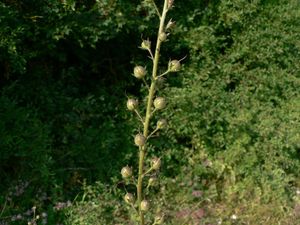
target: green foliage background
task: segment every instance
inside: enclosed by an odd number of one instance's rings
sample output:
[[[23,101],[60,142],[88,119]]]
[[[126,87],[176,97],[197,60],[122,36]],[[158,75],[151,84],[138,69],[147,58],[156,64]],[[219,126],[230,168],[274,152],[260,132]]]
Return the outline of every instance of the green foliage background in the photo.
[[[235,0],[217,1],[175,0],[176,7],[169,14],[176,22],[176,27],[162,50],[162,66],[170,59],[187,57],[182,71],[169,77],[164,91],[169,103],[164,116],[170,119],[170,128],[152,143],[153,153],[160,150],[164,162],[161,181],[161,194],[153,195],[153,204],[162,208],[167,212],[168,224],[215,224],[222,220],[222,224],[299,224],[300,197],[295,191],[300,188],[300,152],[300,3],[296,0]],[[49,224],[63,222],[67,224],[128,224],[128,217],[122,206],[119,170],[123,165],[136,163],[136,150],[131,142],[136,120],[125,109],[126,95],[134,95],[143,98],[139,83],[131,76],[133,65],[145,62],[145,56],[137,48],[141,40],[141,35],[154,41],[158,19],[149,1],[110,0],[90,1],[15,1],[5,0],[0,3],[0,82],[1,86],[0,107],[0,161],[0,222],[11,221],[11,217],[35,205],[40,212],[49,212]],[[14,196],[11,201],[7,201],[10,192],[20,180],[27,180],[30,184],[22,196]],[[69,199],[74,200],[73,204],[66,213],[55,212],[52,207],[59,201],[65,201]],[[47,193],[48,198],[42,202],[34,195],[41,190]],[[200,208],[205,211],[204,219],[193,216]],[[200,199],[192,196],[195,189],[203,192]],[[185,208],[193,209],[188,215],[180,216]],[[238,219],[233,221],[231,215],[237,215]]]

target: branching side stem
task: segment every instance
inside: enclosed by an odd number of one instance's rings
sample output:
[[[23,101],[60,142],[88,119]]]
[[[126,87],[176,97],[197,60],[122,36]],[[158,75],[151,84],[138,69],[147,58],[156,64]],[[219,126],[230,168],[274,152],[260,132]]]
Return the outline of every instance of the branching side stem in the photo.
[[[161,19],[161,16],[158,8],[154,0],[152,0],[152,2],[155,8],[157,14],[160,19]]]

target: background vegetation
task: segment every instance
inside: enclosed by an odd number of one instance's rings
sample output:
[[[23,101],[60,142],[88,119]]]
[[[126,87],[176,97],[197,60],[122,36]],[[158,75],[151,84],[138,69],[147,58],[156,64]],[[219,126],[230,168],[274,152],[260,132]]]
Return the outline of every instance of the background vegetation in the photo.
[[[136,153],[131,136],[135,120],[126,110],[126,95],[138,95],[140,87],[131,76],[132,67],[142,61],[144,56],[137,48],[141,40],[141,36],[153,38],[156,33],[155,11],[149,1],[117,0],[76,1],[72,0],[22,1],[5,0],[0,2],[0,152],[0,224],[25,224],[29,221],[39,224],[78,224],[82,225],[129,224],[129,216],[120,196],[123,187],[120,181],[120,168],[127,162],[135,163]],[[169,103],[164,115],[170,119],[170,126],[153,144],[152,149],[160,148],[164,151],[161,183],[153,194],[153,204],[160,206],[167,216],[166,224],[258,224],[271,225],[278,224],[295,225],[300,224],[300,65],[300,4],[298,0],[232,0],[218,1],[177,0],[170,16],[176,21],[175,30],[162,50],[163,59],[166,63],[171,58],[181,58],[187,54],[183,71],[171,77],[165,87]]]

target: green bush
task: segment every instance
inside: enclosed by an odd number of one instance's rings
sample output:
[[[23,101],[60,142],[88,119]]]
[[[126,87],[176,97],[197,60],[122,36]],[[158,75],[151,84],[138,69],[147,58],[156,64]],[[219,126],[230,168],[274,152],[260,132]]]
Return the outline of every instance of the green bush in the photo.
[[[246,221],[252,224],[273,224],[277,221],[289,221],[286,217],[295,203],[292,199],[299,184],[299,129],[300,125],[298,120],[300,99],[299,92],[299,55],[300,45],[294,40],[299,40],[299,27],[296,22],[299,17],[300,8],[297,1],[280,1],[276,4],[263,4],[259,1],[250,2],[244,1],[223,1],[217,7],[220,13],[212,25],[202,24],[185,33],[187,44],[190,48],[190,61],[184,72],[185,76],[181,86],[169,88],[168,93],[173,92],[172,100],[173,104],[167,115],[172,115],[172,129],[169,136],[176,136],[171,146],[174,157],[178,159],[183,158],[186,152],[181,153],[175,149],[183,143],[192,155],[200,155],[194,163],[200,165],[189,169],[193,171],[192,177],[199,176],[198,182],[206,180],[205,185],[197,187],[201,189],[215,190],[215,201],[219,202],[221,207],[228,206],[218,213],[218,208],[215,204],[211,209],[216,216],[224,219],[230,218],[229,212],[241,214],[241,221]],[[212,163],[212,170],[208,175],[202,164],[208,162]],[[271,214],[275,219],[271,221],[266,221]],[[179,161],[183,164],[188,163],[188,159]]]
[[[51,176],[51,171],[52,159],[50,153],[49,128],[38,119],[35,112],[27,108],[19,107],[15,102],[8,98],[2,96],[0,99],[0,103],[1,107],[0,112],[1,121],[0,122],[0,132],[1,140],[0,144],[1,152],[0,158],[1,164],[0,168],[1,184],[1,190],[4,187],[8,187],[9,183],[19,178],[22,179],[27,179],[36,183],[47,183]]]

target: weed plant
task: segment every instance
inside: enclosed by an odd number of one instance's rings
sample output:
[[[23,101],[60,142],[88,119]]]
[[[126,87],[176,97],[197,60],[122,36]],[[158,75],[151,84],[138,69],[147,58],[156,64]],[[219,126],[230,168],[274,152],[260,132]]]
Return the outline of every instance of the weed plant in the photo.
[[[168,11],[172,9],[173,5],[173,0],[165,0],[161,11],[154,1],[152,3],[160,20],[156,43],[154,54],[152,51],[151,41],[148,39],[142,41],[140,48],[148,52],[149,56],[152,61],[152,71],[151,82],[149,86],[146,78],[147,72],[146,67],[139,65],[135,66],[133,70],[133,76],[139,80],[142,80],[144,84],[148,89],[148,94],[146,97],[146,109],[143,116],[139,109],[139,100],[130,97],[127,102],[127,109],[135,113],[139,120],[144,130],[134,136],[134,144],[139,148],[138,173],[136,178],[134,175],[133,168],[126,166],[122,168],[121,172],[122,176],[125,180],[127,185],[132,185],[136,186],[136,192],[137,200],[135,200],[135,195],[129,192],[125,194],[124,198],[125,202],[131,206],[136,216],[132,218],[141,225],[148,224],[145,219],[145,214],[151,209],[151,201],[147,197],[144,192],[147,177],[147,189],[157,182],[157,172],[159,171],[161,164],[161,157],[156,156],[151,159],[148,168],[145,164],[147,153],[148,142],[159,130],[164,129],[167,125],[167,120],[163,118],[159,119],[156,124],[156,126],[151,132],[151,120],[156,112],[163,110],[166,106],[167,102],[166,98],[159,95],[159,85],[167,74],[179,71],[181,67],[181,60],[170,60],[166,69],[163,73],[159,74],[158,71],[160,55],[160,50],[163,43],[166,42],[170,33],[171,29],[174,25],[173,21],[166,22],[166,18]],[[153,224],[163,224],[164,214],[159,211],[155,216]]]

